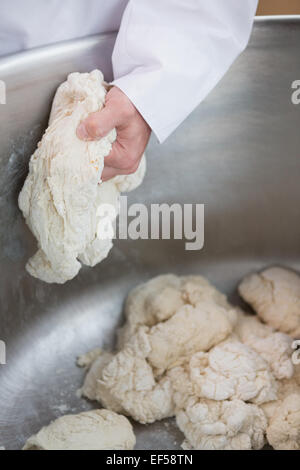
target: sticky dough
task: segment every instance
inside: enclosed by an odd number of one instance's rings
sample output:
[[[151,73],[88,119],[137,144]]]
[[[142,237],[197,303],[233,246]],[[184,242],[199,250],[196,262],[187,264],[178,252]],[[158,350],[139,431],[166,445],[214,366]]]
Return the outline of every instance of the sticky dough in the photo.
[[[102,74],[98,69],[90,73],[71,73],[66,82],[59,87],[55,95],[48,127],[37,149],[30,159],[29,173],[19,197],[19,206],[28,225],[38,242],[38,251],[28,262],[26,268],[31,275],[49,283],[63,283],[75,277],[81,268],[81,263],[90,266],[94,266],[105,258],[112,247],[113,225],[119,209],[119,192],[133,190],[142,182],[145,171],[145,159],[144,155],[136,173],[125,176],[118,176],[107,182],[99,184],[104,164],[104,158],[109,154],[117,133],[113,129],[107,136],[98,141],[86,142],[80,140],[76,135],[77,126],[89,113],[101,110],[105,103],[106,89]],[[112,211],[99,213],[100,204],[110,204]],[[99,237],[99,226],[105,226],[105,239]]]
[[[85,412],[75,415],[66,415],[59,418],[46,427],[44,427],[35,435],[29,438],[22,450],[106,450],[110,449],[119,450],[130,450],[134,448],[135,444],[135,437],[130,423],[126,418],[111,411],[102,409]]]

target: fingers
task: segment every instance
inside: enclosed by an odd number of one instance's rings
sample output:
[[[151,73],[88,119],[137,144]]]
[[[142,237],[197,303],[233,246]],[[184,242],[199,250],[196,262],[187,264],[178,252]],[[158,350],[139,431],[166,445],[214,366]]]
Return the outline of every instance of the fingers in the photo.
[[[100,111],[90,114],[85,120],[81,122],[77,129],[77,135],[79,139],[87,141],[95,140],[99,140],[105,136],[113,129],[118,125],[118,119],[116,114],[111,107],[107,106]]]
[[[115,168],[108,167],[104,167],[104,169],[101,176],[101,180],[104,182],[109,180],[114,177],[120,174],[120,170],[119,170]]]
[[[120,170],[120,174],[128,174],[132,172],[137,168],[138,162],[140,159],[140,155],[136,155],[136,150],[129,145],[126,146],[122,144],[122,139],[118,139],[113,145],[110,154],[106,157],[104,162],[105,166],[111,167]]]
[[[113,145],[110,154],[106,157],[104,162],[105,164],[103,172],[101,177],[102,181],[106,181],[112,178],[117,175],[126,175],[134,173],[137,169],[140,161],[141,155],[137,154],[136,150],[130,146],[127,147],[122,145],[118,140]]]
[[[120,170],[119,168],[115,168],[107,166],[104,167],[101,177],[101,180],[104,181],[110,180],[112,178],[118,175],[128,175],[136,172],[138,167],[138,164],[133,167],[129,169],[125,170]]]
[[[117,175],[125,175],[133,173],[137,170],[139,163],[150,137],[151,131],[149,126],[130,100],[122,91],[114,86],[106,95],[105,107],[100,111],[91,114],[78,126],[77,133],[77,137],[86,141],[98,140],[106,136],[112,129],[116,128],[117,132],[117,139],[113,144],[111,152],[105,159],[104,163],[105,165],[102,176],[102,180],[106,181]]]

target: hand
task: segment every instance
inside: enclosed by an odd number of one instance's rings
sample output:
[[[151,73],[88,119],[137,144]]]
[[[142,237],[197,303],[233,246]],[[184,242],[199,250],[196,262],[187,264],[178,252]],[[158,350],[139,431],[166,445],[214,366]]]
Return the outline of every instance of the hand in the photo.
[[[80,139],[89,141],[94,140],[98,140],[104,137],[114,128],[116,128],[117,134],[117,139],[113,144],[111,152],[105,159],[104,169],[101,177],[103,181],[107,181],[117,175],[124,175],[134,173],[137,169],[150,137],[151,129],[130,100],[118,87],[112,87],[106,96],[105,107],[100,111],[91,114],[78,126],[77,135]]]

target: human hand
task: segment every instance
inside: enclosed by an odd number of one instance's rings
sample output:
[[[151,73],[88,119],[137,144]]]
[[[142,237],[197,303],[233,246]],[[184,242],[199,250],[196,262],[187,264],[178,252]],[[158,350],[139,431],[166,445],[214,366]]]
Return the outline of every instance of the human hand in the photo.
[[[105,136],[114,128],[116,128],[117,134],[117,139],[113,144],[111,152],[105,159],[105,164],[101,179],[105,182],[117,175],[124,175],[134,173],[137,169],[150,137],[151,133],[151,129],[130,100],[118,87],[112,87],[106,95],[105,107],[99,111],[91,114],[77,127],[77,135],[80,139],[88,141],[101,139]]]

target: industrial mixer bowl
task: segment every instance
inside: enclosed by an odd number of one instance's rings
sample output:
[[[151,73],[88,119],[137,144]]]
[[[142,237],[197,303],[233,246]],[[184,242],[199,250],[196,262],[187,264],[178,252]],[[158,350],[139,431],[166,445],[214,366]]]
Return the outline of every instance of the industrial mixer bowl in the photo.
[[[0,79],[6,83],[7,103],[0,106],[0,200],[1,213],[0,234],[1,245],[0,296],[0,339],[6,343],[6,365],[0,365],[0,445],[8,449],[20,449],[29,436],[58,416],[88,409],[95,405],[75,396],[85,372],[75,366],[76,356],[98,346],[111,348],[115,339],[116,326],[122,322],[122,306],[125,296],[132,287],[160,273],[173,272],[179,274],[199,273],[205,275],[235,302],[239,301],[236,292],[237,282],[247,273],[275,263],[300,269],[300,156],[300,106],[292,102],[292,81],[299,79],[300,17],[281,17],[256,19],[250,44],[216,88],[164,145],[159,145],[153,137],[148,150],[148,171],[143,185],[128,196],[128,203],[139,202],[149,206],[153,203],[205,203],[205,247],[198,251],[185,251],[185,240],[117,240],[109,257],[95,268],[83,268],[75,279],[63,285],[49,285],[33,278],[25,271],[26,261],[36,248],[36,242],[27,227],[17,206],[17,197],[25,178],[29,159],[46,126],[51,103],[56,87],[72,71],[89,71],[100,67],[108,81],[112,75],[110,59],[116,34],[89,38],[43,48],[0,60]],[[179,449],[183,437],[172,420],[145,426],[135,424],[138,449]]]

